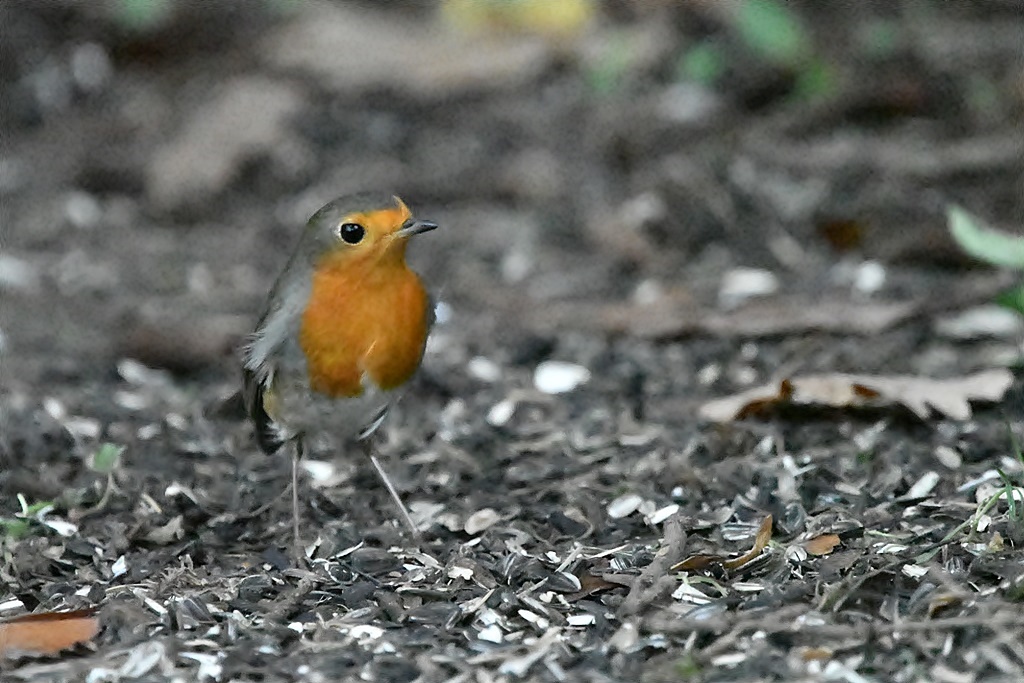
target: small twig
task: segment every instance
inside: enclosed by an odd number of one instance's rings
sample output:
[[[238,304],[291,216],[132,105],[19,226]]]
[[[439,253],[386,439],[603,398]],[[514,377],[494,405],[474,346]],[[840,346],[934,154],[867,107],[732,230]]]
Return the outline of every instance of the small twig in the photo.
[[[109,502],[113,491],[121,492],[114,481],[113,472],[108,472],[105,487],[100,499],[95,505],[80,512],[76,518],[83,519],[89,516],[97,514],[105,510]]]
[[[290,493],[292,489],[292,485],[290,484],[278,494],[259,507],[250,511],[229,515],[235,521],[245,521],[262,516],[282,499],[285,495]]]
[[[678,518],[672,518],[665,524],[665,536],[663,542],[663,550],[634,580],[629,592],[618,609],[618,616],[622,618],[636,614],[646,605],[653,602],[673,588],[676,582],[672,574],[671,568],[684,558],[686,535]]]
[[[264,616],[264,620],[270,622],[282,621],[309,593],[318,580],[308,577],[299,580],[297,584],[283,596],[276,600],[273,606]]]

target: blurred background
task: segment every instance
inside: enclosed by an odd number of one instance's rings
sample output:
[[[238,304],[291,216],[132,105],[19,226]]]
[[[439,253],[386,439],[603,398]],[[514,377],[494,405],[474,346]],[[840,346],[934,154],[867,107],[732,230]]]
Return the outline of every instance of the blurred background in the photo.
[[[7,0],[0,5],[0,131],[0,359],[5,387],[32,388],[109,379],[117,359],[128,357],[181,375],[234,382],[233,348],[252,325],[267,291],[310,212],[337,195],[365,189],[393,191],[445,229],[416,244],[414,259],[447,304],[444,318],[466,348],[495,350],[515,336],[527,354],[548,335],[582,331],[656,338],[725,333],[752,321],[720,316],[753,298],[795,302],[802,311],[820,301],[878,302],[945,299],[971,287],[976,267],[948,238],[945,212],[953,201],[1011,233],[1024,223],[1024,5],[1013,0],[955,3],[921,0],[844,3],[688,0],[449,0],[435,3],[118,0],[94,2]],[[867,371],[895,358],[877,351],[849,363]]]

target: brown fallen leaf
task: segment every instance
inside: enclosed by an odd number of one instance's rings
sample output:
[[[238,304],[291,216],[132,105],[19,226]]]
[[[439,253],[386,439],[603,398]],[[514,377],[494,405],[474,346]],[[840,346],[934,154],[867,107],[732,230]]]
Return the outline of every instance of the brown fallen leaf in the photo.
[[[803,544],[804,549],[811,555],[819,556],[828,555],[840,544],[841,540],[837,534],[823,534],[809,540]]]
[[[689,557],[671,567],[672,571],[696,571],[718,564],[727,569],[734,569],[742,567],[758,557],[770,541],[773,528],[773,517],[769,514],[762,522],[755,536],[755,541],[751,550],[738,557],[730,559],[723,556],[702,554]]]
[[[830,648],[824,647],[809,647],[801,650],[800,655],[801,659],[806,662],[815,661],[826,661],[832,658],[835,652]]]
[[[758,557],[768,544],[771,538],[773,527],[773,516],[768,514],[762,522],[755,537],[754,545],[750,551],[739,557],[722,563],[726,569],[733,569],[741,567]]]
[[[51,656],[75,645],[89,641],[98,633],[100,624],[96,615],[96,608],[64,612],[50,612],[24,615],[0,622],[0,657],[13,657],[26,655]]]
[[[942,593],[930,598],[927,611],[928,616],[934,618],[938,613],[947,608],[957,606],[963,602],[962,596],[949,593]]]
[[[578,576],[581,586],[581,590],[566,597],[571,602],[575,602],[596,593],[611,589],[617,588],[627,584],[623,582],[610,581],[605,578],[586,571]]]
[[[751,389],[732,396],[707,402],[699,409],[702,418],[717,422],[725,422],[746,417],[783,402],[799,405],[820,405],[834,407],[854,407],[902,405],[922,419],[927,419],[931,408],[955,420],[965,420],[971,416],[969,400],[995,401],[1000,399],[1012,383],[1013,375],[1007,368],[990,370],[964,377],[940,380],[911,376],[876,376],[839,373],[788,378],[778,382]]]
[[[724,563],[725,557],[720,555],[714,555],[702,554],[688,557],[670,568],[675,571],[699,571],[713,565]]]

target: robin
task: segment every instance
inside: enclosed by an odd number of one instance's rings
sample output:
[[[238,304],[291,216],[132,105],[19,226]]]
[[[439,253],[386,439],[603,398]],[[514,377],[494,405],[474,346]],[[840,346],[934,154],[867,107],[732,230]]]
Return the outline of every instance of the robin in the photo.
[[[322,207],[310,218],[294,252],[269,294],[264,312],[243,350],[243,395],[261,450],[272,455],[288,444],[292,444],[292,482],[293,530],[296,549],[300,548],[297,471],[305,436],[311,433],[328,431],[363,448],[414,535],[417,530],[391,481],[371,448],[369,439],[386,418],[390,405],[419,368],[433,317],[433,304],[419,276],[406,263],[405,256],[409,238],[438,228],[436,223],[415,219],[399,197],[363,194],[339,198]]]

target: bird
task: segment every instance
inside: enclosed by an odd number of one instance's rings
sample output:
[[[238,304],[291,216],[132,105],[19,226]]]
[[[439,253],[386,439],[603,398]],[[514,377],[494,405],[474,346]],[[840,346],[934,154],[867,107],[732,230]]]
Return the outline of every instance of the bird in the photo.
[[[242,395],[260,449],[271,456],[290,444],[292,457],[291,483],[294,551],[299,562],[301,555],[298,468],[310,435],[331,432],[343,442],[359,445],[370,460],[414,537],[418,532],[412,518],[372,448],[370,438],[387,417],[390,408],[420,367],[434,316],[434,304],[420,276],[405,261],[410,238],[437,229],[437,222],[416,219],[403,201],[394,195],[367,193],[336,198],[311,216],[292,254],[269,293],[263,313],[242,349]]]

